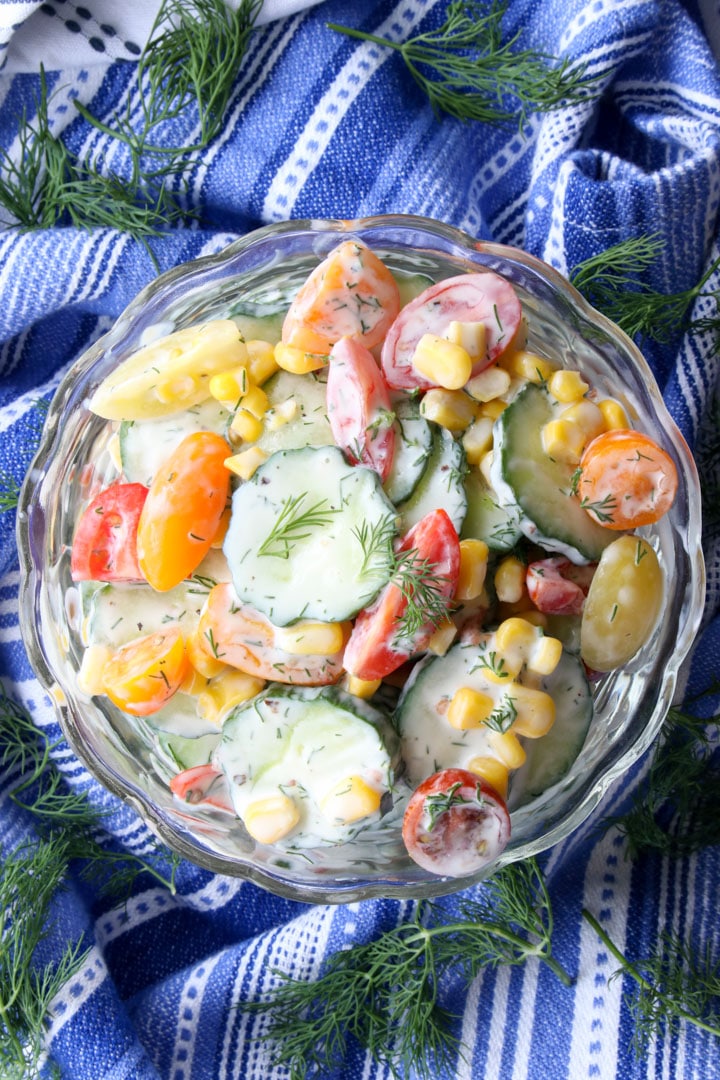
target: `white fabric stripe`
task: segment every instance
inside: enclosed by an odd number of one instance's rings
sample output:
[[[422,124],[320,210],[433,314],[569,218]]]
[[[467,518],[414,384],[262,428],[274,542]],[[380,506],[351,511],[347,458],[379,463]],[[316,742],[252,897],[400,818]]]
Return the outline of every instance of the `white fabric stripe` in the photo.
[[[173,1053],[168,1075],[177,1080],[186,1077],[191,1080],[193,1068],[195,1049],[198,1044],[199,1025],[204,993],[213,972],[220,961],[222,954],[218,953],[215,957],[210,957],[199,964],[186,976],[178,1005]],[[189,1030],[192,1037],[188,1039],[183,1037],[183,1030]]]
[[[372,77],[390,57],[392,51],[363,40],[354,50],[350,58],[325,92],[295,143],[295,147],[290,156],[277,172],[268,190],[263,207],[263,218],[268,221],[279,221],[290,216],[304,184],[314,171],[338,126],[351,106]],[[379,36],[395,41],[402,40],[436,4],[439,0],[417,0],[413,7],[404,2],[399,4],[375,32]]]
[[[197,910],[217,910],[225,906],[238,896],[245,884],[243,878],[218,875],[213,876],[202,888],[192,893],[183,894],[178,898],[180,905]]]
[[[0,410],[0,433],[7,431],[20,419],[26,415],[30,410],[37,407],[37,400],[47,394],[54,393],[65,374],[72,364],[67,364],[44,383],[19,396],[9,405]]]
[[[720,99],[678,83],[663,81],[618,80],[614,87],[617,102],[625,107],[633,105],[644,106],[651,104],[660,112],[667,110],[668,106],[678,107],[684,114],[688,113],[697,119],[703,121],[717,130],[717,115],[720,108]],[[661,126],[668,122],[670,118],[663,118]]]
[[[67,1023],[77,1014],[108,976],[108,971],[104,959],[97,946],[92,946],[82,968],[72,979],[65,983],[57,995],[52,999],[48,1013],[49,1021],[46,1031],[46,1043],[51,1046],[53,1040]]]
[[[165,889],[159,887],[146,890],[124,901],[122,905],[100,916],[95,925],[95,935],[99,945],[103,948],[137,926],[141,925],[177,907],[177,900]]]
[[[502,1058],[507,1030],[507,1019],[510,980],[512,973],[512,969],[508,967],[500,967],[495,970],[495,980],[492,998],[492,1010],[489,1023],[490,1029],[488,1044],[488,1053],[484,1073],[484,1080],[504,1080],[502,1066]]]
[[[600,3],[595,0],[591,0],[586,6],[582,8],[568,25],[560,39],[559,48],[561,55],[566,52],[571,44],[597,22],[605,21],[608,17],[620,18],[626,13],[647,7],[654,14],[655,5],[647,0],[606,0]]]

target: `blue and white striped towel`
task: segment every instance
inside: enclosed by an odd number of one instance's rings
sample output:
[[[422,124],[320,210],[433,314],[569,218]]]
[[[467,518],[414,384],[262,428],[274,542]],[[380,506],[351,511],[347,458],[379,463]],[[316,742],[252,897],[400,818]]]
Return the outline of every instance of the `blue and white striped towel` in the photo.
[[[604,90],[598,101],[530,120],[528,134],[437,119],[396,55],[330,32],[330,20],[399,39],[445,18],[446,0],[333,0],[313,6],[280,2],[255,32],[230,103],[224,132],[191,169],[187,202],[201,211],[200,225],[175,231],[151,243],[161,269],[219,249],[252,227],[289,217],[349,217],[386,211],[431,215],[482,237],[525,247],[567,273],[578,261],[626,237],[659,231],[667,243],[650,284],[667,293],[690,287],[720,253],[720,71],[710,43],[720,48],[720,10],[712,0],[512,0],[506,18],[506,31],[523,30],[523,45],[586,62]],[[75,1080],[280,1080],[266,1044],[254,1038],[259,1020],[233,1006],[271,987],[276,966],[308,980],[317,975],[326,956],[408,918],[407,903],[375,901],[334,908],[301,906],[183,863],[176,896],[143,878],[126,903],[115,906],[76,880],[58,899],[45,949],[51,957],[82,932],[93,946],[85,967],[55,1001],[47,1045],[63,1076]],[[578,980],[569,990],[535,964],[481,976],[468,989],[450,982],[443,991],[469,1053],[451,1073],[458,1080],[650,1080],[720,1080],[720,1045],[694,1028],[654,1042],[641,1062],[631,1052],[632,1024],[622,980],[608,981],[615,963],[579,915],[584,904],[599,917],[617,944],[640,956],[666,927],[719,955],[720,852],[716,847],[686,860],[627,860],[622,839],[595,829],[600,818],[626,807],[643,764],[611,790],[592,819],[545,858],[556,915],[555,950]],[[106,329],[155,271],[143,247],[110,229],[89,234],[69,228],[21,234],[10,228],[0,236],[0,472],[22,478],[37,440],[36,399],[48,396],[71,361]],[[0,38],[6,62],[0,73],[0,140],[11,147],[23,103],[32,113],[38,58],[44,61],[53,90],[51,122],[74,150],[103,149],[103,139],[77,116],[70,101],[76,96],[102,115],[135,93],[131,61],[152,5],[114,5],[108,0],[25,2],[1,1]],[[717,415],[718,340],[677,335],[671,343],[646,350],[671,410],[696,453],[707,482],[718,482],[707,450]],[[52,709],[36,684],[20,643],[17,619],[18,566],[11,515],[0,516],[0,675],[45,732],[58,736]],[[121,846],[142,854],[153,839],[128,808],[113,802],[62,744],[54,758],[67,783],[110,810],[107,828]],[[703,690],[714,679],[720,655],[720,557],[716,536],[707,535],[708,591],[705,625],[690,675],[692,690]],[[31,824],[6,797],[14,778],[0,776],[0,845],[7,849],[31,832]],[[389,1077],[359,1050],[327,1080]],[[187,114],[185,134],[193,141],[193,116]],[[720,289],[718,273],[707,288]]]

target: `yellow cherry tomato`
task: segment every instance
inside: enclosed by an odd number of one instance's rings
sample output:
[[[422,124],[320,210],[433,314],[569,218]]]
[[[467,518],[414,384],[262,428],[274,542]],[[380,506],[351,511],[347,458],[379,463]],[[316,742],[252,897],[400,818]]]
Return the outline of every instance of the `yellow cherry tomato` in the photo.
[[[182,632],[175,626],[137,639],[120,648],[104,665],[101,678],[104,691],[113,703],[125,712],[139,716],[144,716],[156,712],[165,705],[180,686],[187,672],[188,664]]]
[[[185,437],[158,472],[149,490],[139,521],[137,543],[139,566],[148,583],[158,591],[168,591],[194,572],[213,544],[226,505],[231,475],[224,463],[229,454],[228,445],[222,437],[212,432],[196,432]]]

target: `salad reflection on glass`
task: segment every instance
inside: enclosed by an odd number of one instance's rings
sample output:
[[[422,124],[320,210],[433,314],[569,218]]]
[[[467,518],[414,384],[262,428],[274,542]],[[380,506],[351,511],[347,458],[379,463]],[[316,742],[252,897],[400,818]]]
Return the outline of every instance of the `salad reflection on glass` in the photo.
[[[598,388],[585,370],[533,341],[534,304],[526,305],[510,279],[488,267],[441,275],[392,266],[360,239],[344,239],[333,248],[274,311],[215,313],[204,321],[154,336],[107,374],[93,392],[88,408],[112,427],[104,467],[92,469],[71,542],[71,571],[83,628],[79,691],[111,702],[153,749],[153,762],[186,812],[210,807],[242,822],[247,843],[313,862],[330,845],[358,846],[364,835],[387,830],[421,868],[441,877],[462,878],[492,864],[510,840],[513,812],[538,798],[571,771],[593,721],[593,685],[600,675],[625,666],[647,645],[657,625],[667,582],[651,533],[675,500],[679,477],[670,453],[640,429],[620,387],[615,397]]]

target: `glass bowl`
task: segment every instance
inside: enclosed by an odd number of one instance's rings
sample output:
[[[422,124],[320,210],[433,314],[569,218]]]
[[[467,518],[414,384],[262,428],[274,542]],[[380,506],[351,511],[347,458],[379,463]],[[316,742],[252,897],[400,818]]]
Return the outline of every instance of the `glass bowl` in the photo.
[[[552,268],[520,250],[475,240],[446,225],[413,216],[382,216],[354,221],[292,221],[260,228],[216,254],[172,269],[144,288],[111,329],[72,366],[51,403],[41,445],[22,490],[18,518],[18,542],[21,564],[21,628],[31,663],[54,702],[66,739],[91,772],[106,788],[131,804],[162,840],[183,856],[215,872],[242,876],[279,895],[310,902],[347,902],[375,896],[426,897],[461,890],[506,863],[536,854],[561,841],[584,821],[616,778],[622,775],[656,737],[671,701],[679,670],[698,628],[704,597],[699,484],[691,453],[666,409],[648,365],[629,338],[593,308]],[[567,775],[538,798],[513,810],[511,842],[497,861],[473,878],[453,879],[428,874],[408,858],[399,836],[400,807],[352,843],[313,850],[312,859],[289,859],[281,850],[254,844],[238,819],[207,806],[189,807],[172,796],[166,770],[152,746],[107,699],[84,695],[76,679],[82,653],[77,606],[70,576],[70,548],[74,524],[86,490],[89,469],[97,476],[110,469],[111,425],[89,411],[87,401],[102,379],[141,344],[170,331],[253,306],[256,311],[277,309],[330,250],[347,237],[361,239],[395,271],[445,277],[479,267],[493,269],[513,282],[529,318],[529,348],[581,369],[598,390],[621,399],[639,427],[660,442],[673,457],[679,474],[679,492],[671,512],[646,532],[657,552],[667,580],[664,613],[651,639],[627,666],[601,677],[593,686],[595,715],[583,749]]]

